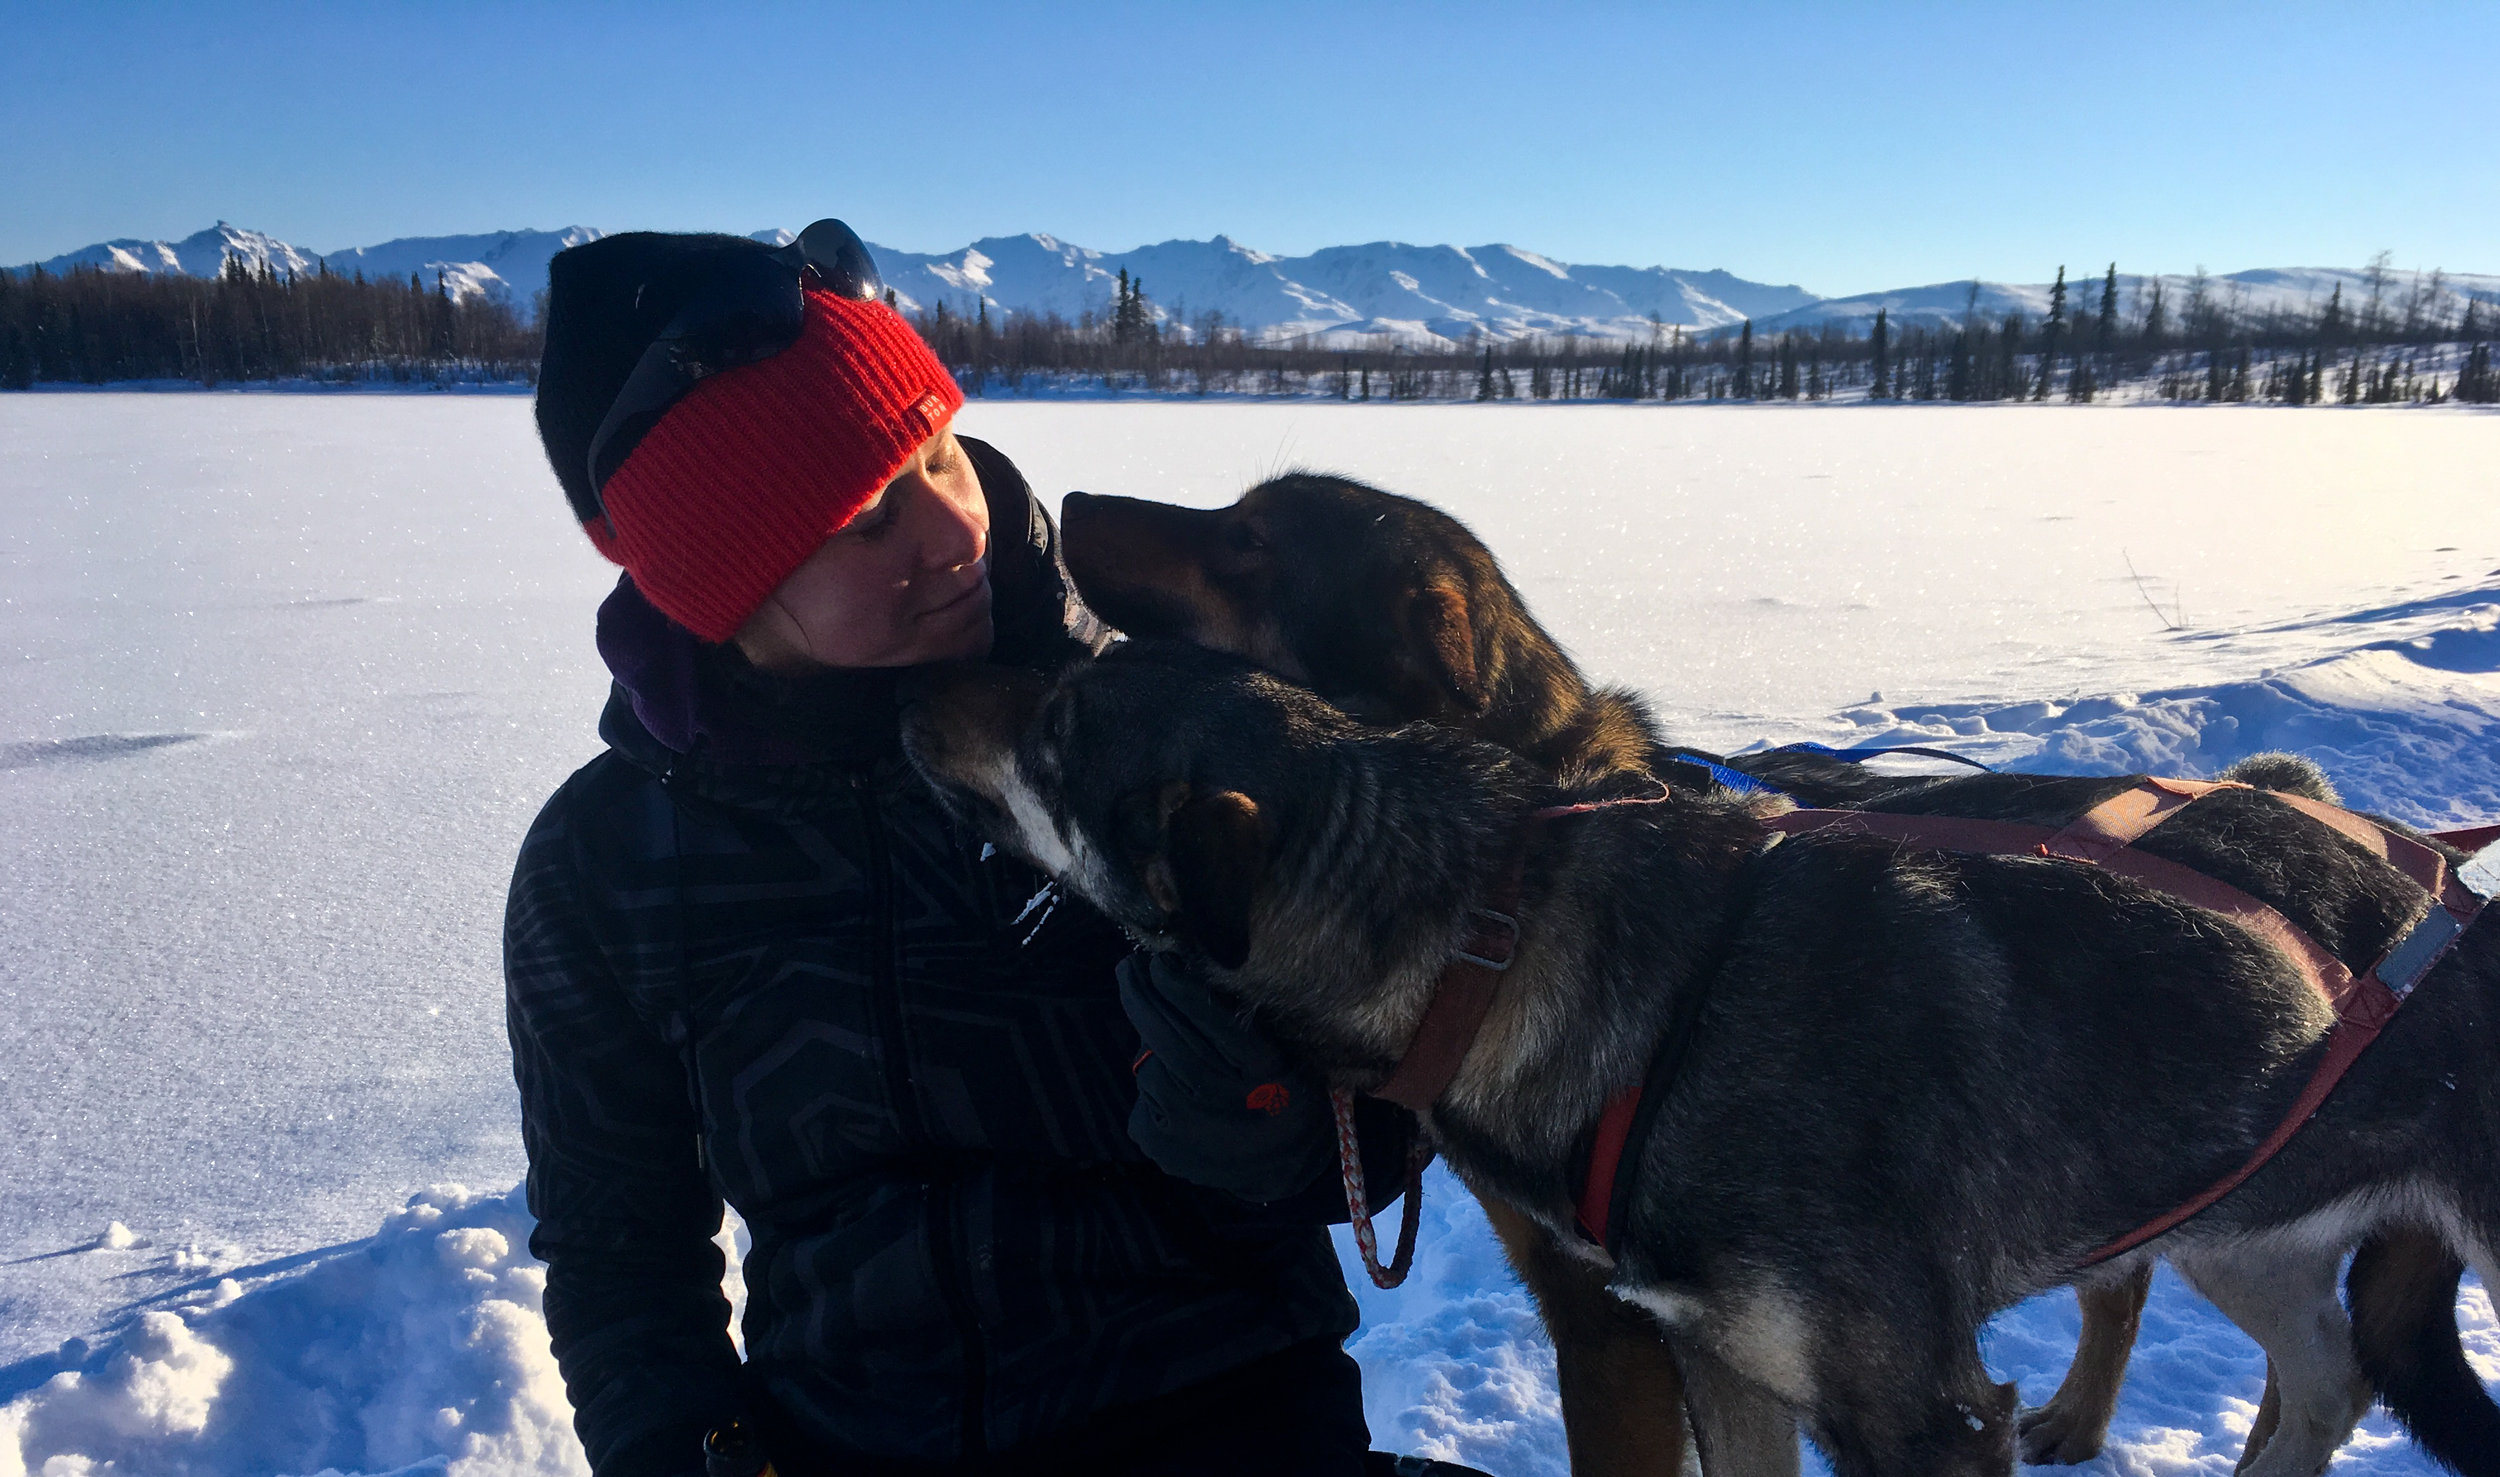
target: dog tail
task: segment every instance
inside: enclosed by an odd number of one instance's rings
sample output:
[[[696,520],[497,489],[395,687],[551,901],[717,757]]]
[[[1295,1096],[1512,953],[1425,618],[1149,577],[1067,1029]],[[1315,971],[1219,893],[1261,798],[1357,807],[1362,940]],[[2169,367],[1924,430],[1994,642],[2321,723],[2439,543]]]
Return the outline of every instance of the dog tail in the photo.
[[[2346,1280],[2359,1365],[2380,1399],[2428,1454],[2464,1477],[2500,1477],[2500,1412],[2465,1357],[2456,1322],[2456,1301],[2464,1264],[2443,1241],[2423,1228],[2397,1227],[2375,1232],[2357,1251]]]

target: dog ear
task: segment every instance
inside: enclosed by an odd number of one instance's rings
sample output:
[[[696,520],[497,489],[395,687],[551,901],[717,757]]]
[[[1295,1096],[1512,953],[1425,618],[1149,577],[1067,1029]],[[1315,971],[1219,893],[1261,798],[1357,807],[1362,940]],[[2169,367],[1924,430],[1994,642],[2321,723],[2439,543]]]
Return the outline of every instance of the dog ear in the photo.
[[[1426,663],[1435,682],[1464,714],[1479,715],[1488,709],[1491,700],[1478,662],[1476,638],[1467,599],[1457,584],[1440,578],[1424,586],[1408,603],[1410,648]]]
[[[1159,907],[1172,916],[1180,934],[1222,968],[1239,968],[1248,958],[1251,900],[1266,864],[1266,824],[1255,802],[1239,791],[1223,791],[1200,797],[1178,782],[1163,791],[1165,817],[1162,849],[1146,868],[1146,888]]]

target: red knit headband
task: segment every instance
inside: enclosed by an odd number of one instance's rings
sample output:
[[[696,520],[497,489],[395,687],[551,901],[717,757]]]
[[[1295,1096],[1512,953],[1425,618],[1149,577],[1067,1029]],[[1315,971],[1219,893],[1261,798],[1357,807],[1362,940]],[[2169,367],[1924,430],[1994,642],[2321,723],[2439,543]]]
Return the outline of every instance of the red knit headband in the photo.
[[[857,513],[961,407],[964,396],[944,366],[893,308],[810,289],[800,339],[773,357],[699,383],[648,431],[602,489],[607,517],[585,525],[601,554],[626,568],[650,603],[706,641],[728,641],[777,586]]]

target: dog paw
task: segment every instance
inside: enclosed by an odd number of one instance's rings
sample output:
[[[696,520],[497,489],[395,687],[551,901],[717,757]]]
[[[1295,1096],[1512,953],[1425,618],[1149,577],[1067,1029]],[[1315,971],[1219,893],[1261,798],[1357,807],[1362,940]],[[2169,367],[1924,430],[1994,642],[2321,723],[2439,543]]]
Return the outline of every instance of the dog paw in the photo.
[[[2106,1440],[2106,1424],[2077,1418],[2054,1402],[2022,1412],[2016,1422],[2021,1459],[2028,1465],[2071,1465],[2090,1461],[2100,1453]]]

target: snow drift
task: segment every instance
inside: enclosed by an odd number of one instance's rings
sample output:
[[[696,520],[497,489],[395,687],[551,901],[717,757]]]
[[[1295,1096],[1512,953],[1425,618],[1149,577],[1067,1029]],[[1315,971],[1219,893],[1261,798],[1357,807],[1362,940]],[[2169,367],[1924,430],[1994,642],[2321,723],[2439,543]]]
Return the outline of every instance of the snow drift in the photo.
[[[461,1477],[553,1477],[585,1470],[538,1308],[545,1275],[524,1250],[530,1223],[517,1191],[491,1196],[445,1185],[417,1194],[370,1238],[263,1269],[220,1269],[194,1248],[168,1259],[207,1268],[154,1300],[96,1348],[74,1339],[52,1360],[58,1370],[0,1411],[0,1475],[446,1472]],[[2294,747],[2325,764],[2355,804],[2437,824],[2500,812],[2500,587],[2446,597],[2430,608],[2448,623],[2421,634],[2374,641],[2264,680],[2055,704],[1940,705],[1854,710],[1835,722],[1872,741],[1942,741],[2050,771],[2208,773],[2261,748]],[[1552,1352],[1478,1209],[1444,1168],[1428,1174],[1424,1228],[1414,1276],[1396,1292],[1371,1290],[1341,1232],[1339,1245],[1365,1316],[1350,1349],[1365,1366],[1369,1414],[1378,1443],[1478,1465],[1507,1477],[1567,1477]],[[2227,1474],[2244,1439],[2265,1374],[2256,1347],[2165,1272],[2148,1312],[2108,1454],[2091,1470],[2133,1474]],[[2079,1328],[2071,1296],[2056,1293],[2007,1312],[1986,1342],[1992,1368],[2040,1402],[2062,1377]],[[2432,1471],[2382,1414],[2371,1417],[2337,1467],[2355,1477]],[[2500,1329],[2484,1291],[2470,1284],[2460,1310],[2470,1353],[2487,1378],[2500,1378]],[[2359,634],[2425,613],[2419,604],[2338,618]],[[98,1246],[129,1247],[132,1235],[117,1223]]]
[[[72,1339],[53,1360],[59,1370],[0,1410],[0,1477],[119,1473],[206,1477],[210,1474],[443,1471],[468,1477],[577,1474],[587,1471],[540,1312],[545,1272],[525,1251],[531,1222],[517,1192],[478,1195],[452,1184],[417,1193],[367,1240],[292,1259],[301,1266],[256,1278],[253,1268],[210,1270],[160,1298],[94,1349]]]
[[[546,793],[597,748],[589,725],[606,691],[587,617],[613,578],[565,516],[519,398],[0,397],[0,622],[0,828],[15,849],[0,871],[0,1066],[10,1207],[0,1237],[1,1476],[579,1472],[516,1196],[419,1185],[508,1186],[521,1171],[493,956],[512,848]],[[2256,748],[2293,747],[2322,761],[2356,803],[2427,823],[2500,818],[2500,532],[2489,512],[2499,418],[2462,412],[2189,410],[2124,416],[1936,406],[1908,415],[1795,415],[1778,408],[974,405],[964,427],[1009,449],[1038,488],[1084,487],[1212,506],[1291,462],[1348,470],[1445,505],[1485,535],[1536,610],[1600,677],[1652,691],[1686,742],[1914,739],[2047,769],[2211,773]],[[1415,1277],[1393,1294],[1358,1285],[1370,1414],[1379,1444],[1462,1457],[1504,1477],[1553,1477],[1565,1469],[1549,1350],[1474,1205],[1436,1170]],[[2150,1308],[2103,1474],[2227,1474],[2263,1378],[2255,1346],[2171,1278]],[[2072,1351],[2075,1305],[2060,1293],[2007,1312],[1988,1336],[1991,1367],[2044,1398]],[[2426,1477],[2430,1467],[2375,1417],[2336,1469],[2369,1477]],[[2460,1310],[2484,1376],[2500,1378],[2500,1331],[2479,1288]]]

